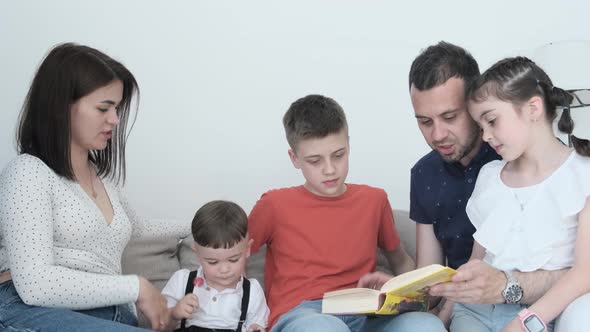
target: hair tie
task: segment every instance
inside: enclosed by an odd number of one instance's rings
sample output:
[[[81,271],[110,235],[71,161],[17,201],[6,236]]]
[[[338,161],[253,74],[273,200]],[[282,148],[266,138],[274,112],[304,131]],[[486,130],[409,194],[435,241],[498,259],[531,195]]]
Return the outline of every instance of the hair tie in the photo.
[[[536,80],[536,85],[539,86],[540,86],[540,82],[537,78]]]

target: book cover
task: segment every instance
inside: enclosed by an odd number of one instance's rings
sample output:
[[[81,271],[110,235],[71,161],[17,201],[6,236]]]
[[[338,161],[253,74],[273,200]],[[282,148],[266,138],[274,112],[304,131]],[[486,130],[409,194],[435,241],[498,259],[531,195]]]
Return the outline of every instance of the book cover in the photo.
[[[357,288],[347,289],[325,293],[322,302],[322,313],[335,314],[364,314],[387,315],[395,315],[411,311],[428,311],[430,298],[427,288],[438,283],[450,281],[452,276],[457,272],[453,269],[437,264],[433,264],[395,277],[386,282],[380,289]]]

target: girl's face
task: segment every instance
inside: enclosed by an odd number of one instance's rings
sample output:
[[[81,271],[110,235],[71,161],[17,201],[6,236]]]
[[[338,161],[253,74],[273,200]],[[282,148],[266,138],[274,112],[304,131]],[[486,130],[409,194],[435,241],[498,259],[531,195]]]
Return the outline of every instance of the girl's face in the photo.
[[[250,248],[253,242],[246,237],[231,248],[216,248],[204,247],[195,243],[193,249],[202,268],[208,286],[212,287],[219,291],[226,289],[236,288],[237,284],[244,273],[247,259],[250,254]]]
[[[486,100],[479,102],[469,101],[468,105],[469,113],[483,130],[483,140],[489,143],[504,160],[511,161],[516,159],[521,156],[528,147],[531,141],[531,120],[524,109],[518,109],[511,103],[500,100],[490,95]]]
[[[116,80],[103,87],[99,88],[87,95],[77,100],[70,108],[71,114],[71,142],[73,149],[85,151],[94,150],[101,150],[105,148],[113,133],[113,129],[119,124],[118,107],[122,99],[123,91],[123,82]]]

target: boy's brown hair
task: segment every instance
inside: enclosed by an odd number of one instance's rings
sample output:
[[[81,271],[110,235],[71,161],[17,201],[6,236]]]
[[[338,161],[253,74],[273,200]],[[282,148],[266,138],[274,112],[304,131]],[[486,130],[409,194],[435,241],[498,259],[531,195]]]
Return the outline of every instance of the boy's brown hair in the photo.
[[[331,98],[320,95],[308,95],[293,102],[283,117],[283,123],[285,130],[287,140],[292,150],[295,151],[298,143],[302,140],[312,138],[322,138],[339,132],[343,129],[348,129],[346,116],[342,108],[336,101]]]

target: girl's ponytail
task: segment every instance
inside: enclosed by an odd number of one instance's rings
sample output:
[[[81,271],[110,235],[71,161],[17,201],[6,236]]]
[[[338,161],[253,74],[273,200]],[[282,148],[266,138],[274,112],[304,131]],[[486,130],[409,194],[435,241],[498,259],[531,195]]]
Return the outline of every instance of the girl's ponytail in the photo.
[[[562,132],[568,134],[571,143],[578,154],[588,157],[590,157],[590,141],[587,139],[578,138],[572,134],[574,127],[574,122],[571,116],[570,104],[574,97],[569,93],[558,87],[553,87],[550,96],[551,105],[552,104],[563,107],[561,116],[558,122],[558,129]]]

